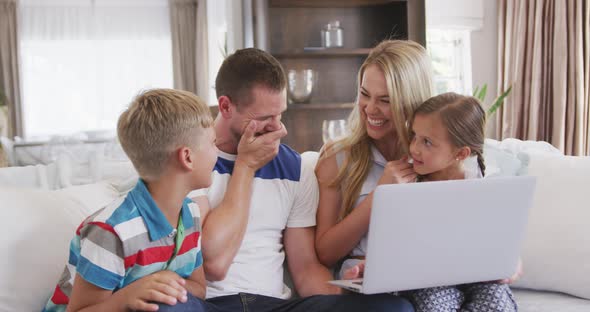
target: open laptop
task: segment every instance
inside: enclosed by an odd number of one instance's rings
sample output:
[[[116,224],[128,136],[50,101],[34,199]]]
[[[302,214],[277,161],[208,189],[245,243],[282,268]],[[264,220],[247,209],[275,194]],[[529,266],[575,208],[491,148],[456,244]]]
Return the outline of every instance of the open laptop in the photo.
[[[536,179],[532,177],[496,178],[460,180],[378,186],[374,192],[368,238],[364,277],[360,280],[337,280],[329,283],[357,292],[371,294],[502,279],[512,276],[515,272],[526,227],[528,212],[532,202]]]

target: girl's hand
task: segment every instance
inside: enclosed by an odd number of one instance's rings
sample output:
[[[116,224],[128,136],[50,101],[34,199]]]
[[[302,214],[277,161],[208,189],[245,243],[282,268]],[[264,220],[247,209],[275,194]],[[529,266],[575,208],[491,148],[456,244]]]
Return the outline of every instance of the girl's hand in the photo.
[[[388,184],[392,184],[411,183],[416,181],[417,175],[413,168],[413,165],[408,163],[408,158],[409,157],[405,156],[398,160],[387,162],[385,166],[384,171],[381,177],[378,182],[378,185]]]
[[[518,280],[522,275],[523,274],[522,261],[520,258],[517,265],[516,273],[515,271],[514,275],[507,279],[500,280],[499,282],[503,284],[511,284]]]
[[[363,259],[363,261],[348,269],[343,273],[342,278],[342,279],[347,280],[358,279],[363,277],[365,265],[365,261]]]

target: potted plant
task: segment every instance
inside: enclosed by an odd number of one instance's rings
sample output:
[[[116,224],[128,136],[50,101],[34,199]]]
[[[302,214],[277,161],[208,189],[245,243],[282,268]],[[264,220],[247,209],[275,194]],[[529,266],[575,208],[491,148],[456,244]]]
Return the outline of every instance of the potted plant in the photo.
[[[7,101],[5,96],[2,90],[0,90],[0,137],[7,136],[8,132],[8,122],[7,105]],[[0,146],[0,168],[8,166],[8,162],[7,157],[1,143]]]
[[[510,87],[499,95],[488,109],[486,113],[488,117],[492,116],[497,110],[497,109],[501,107],[504,101],[504,100],[509,94],[511,92],[512,86],[510,86]],[[473,96],[475,97],[483,104],[484,101],[487,93],[487,84],[484,84],[480,90],[479,86],[477,86],[473,92]]]
[[[7,136],[8,128],[8,113],[7,100],[5,95],[3,91],[1,89],[0,92],[0,136]]]

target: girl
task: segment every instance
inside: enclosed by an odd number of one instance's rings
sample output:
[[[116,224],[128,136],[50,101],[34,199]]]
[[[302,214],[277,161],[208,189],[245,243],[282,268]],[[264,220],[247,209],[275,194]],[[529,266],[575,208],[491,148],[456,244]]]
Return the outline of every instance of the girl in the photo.
[[[446,93],[434,97],[423,103],[414,113],[414,118],[410,124],[411,134],[410,154],[413,160],[413,169],[418,175],[418,181],[434,181],[479,178],[485,176],[485,167],[483,155],[484,135],[486,117],[485,112],[477,99],[453,93]],[[517,305],[507,284],[496,282],[479,283],[430,288],[407,292],[405,294],[412,302],[417,312],[449,312],[453,311],[502,312],[517,311]],[[471,156],[477,157],[478,169],[473,172],[465,169],[462,162]]]

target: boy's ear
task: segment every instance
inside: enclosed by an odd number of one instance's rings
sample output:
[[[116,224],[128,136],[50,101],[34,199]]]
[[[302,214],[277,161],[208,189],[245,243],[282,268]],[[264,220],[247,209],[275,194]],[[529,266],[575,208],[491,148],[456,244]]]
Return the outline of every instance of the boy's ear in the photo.
[[[469,157],[471,154],[471,149],[468,147],[466,146],[459,149],[456,154],[456,159],[462,161]]]
[[[192,170],[195,164],[194,154],[192,153],[191,149],[186,146],[183,146],[177,150],[177,159],[180,166],[183,170]]]
[[[235,105],[233,104],[228,96],[220,96],[218,99],[218,106],[219,114],[221,114],[223,118],[228,119],[232,117],[233,112],[235,108]]]

